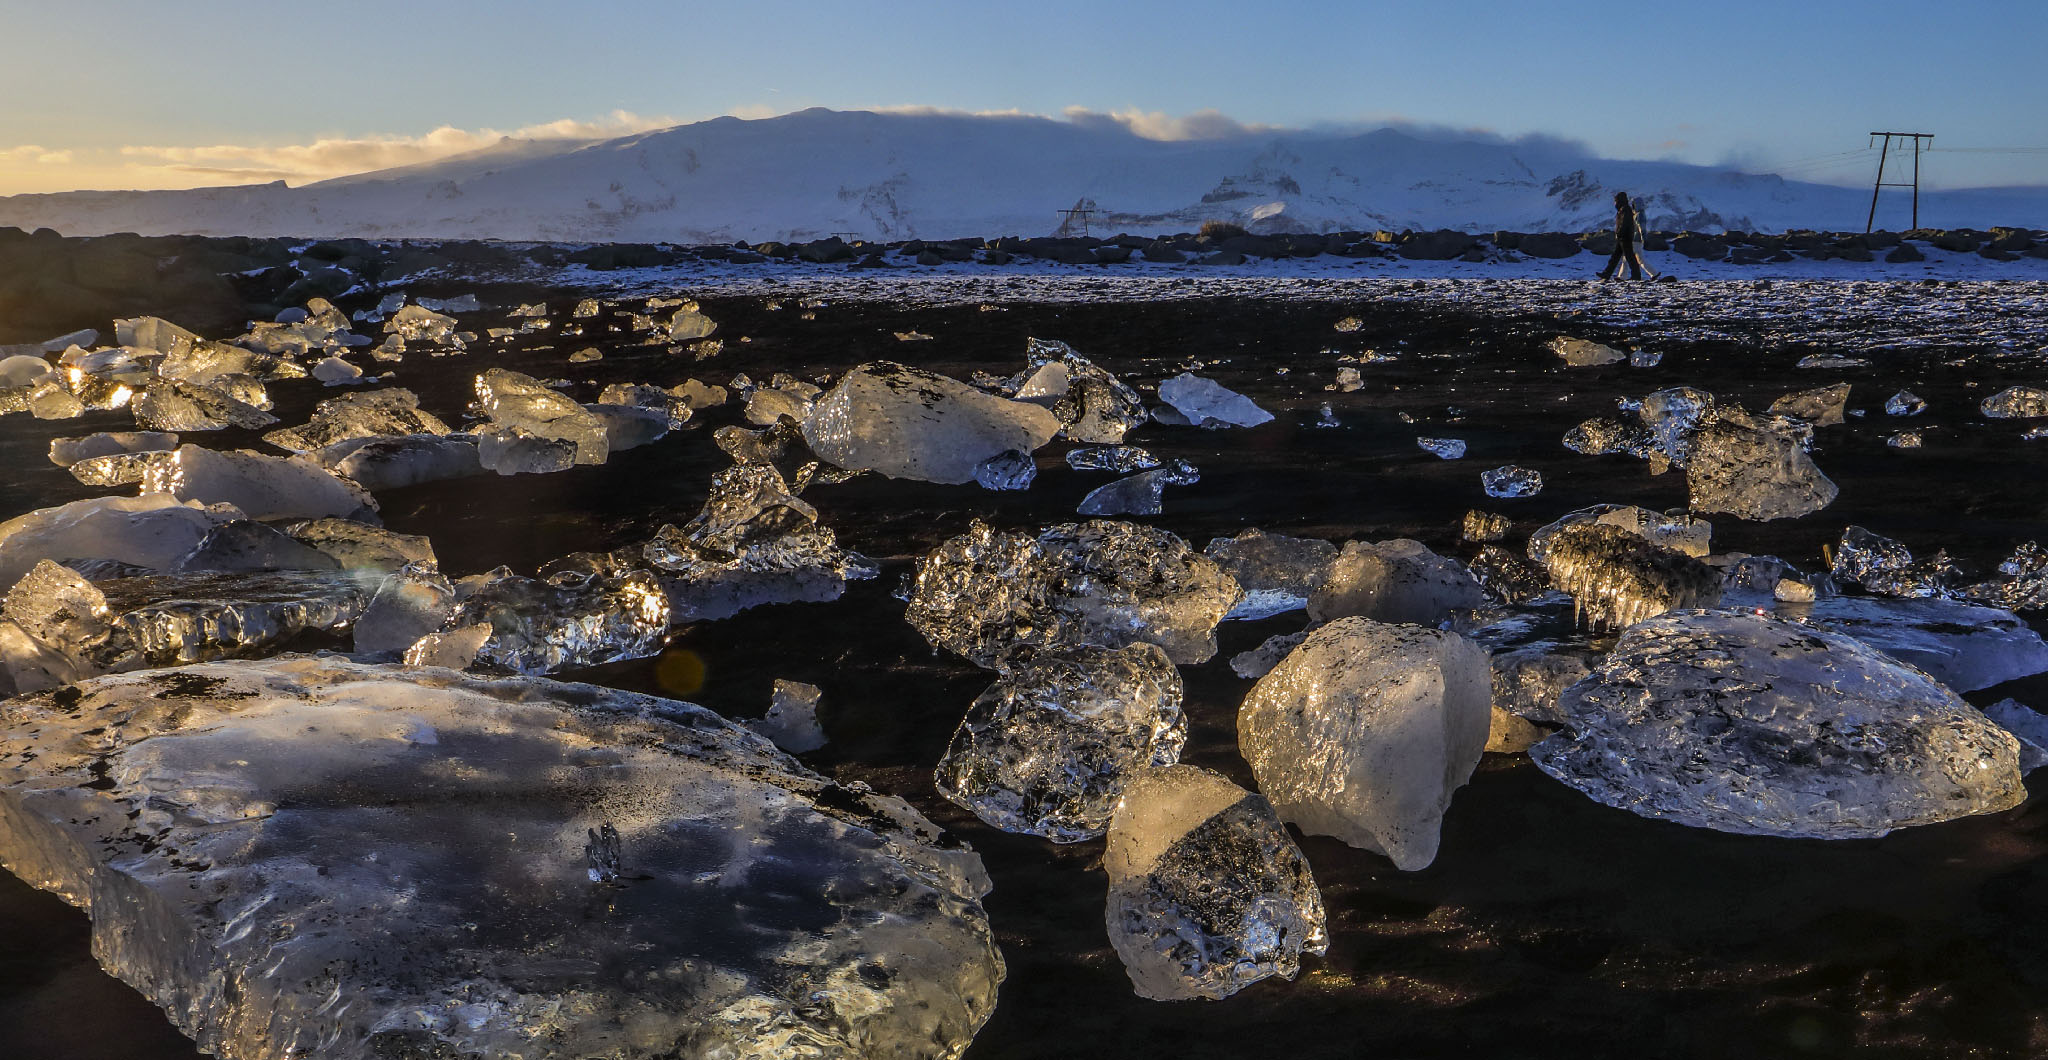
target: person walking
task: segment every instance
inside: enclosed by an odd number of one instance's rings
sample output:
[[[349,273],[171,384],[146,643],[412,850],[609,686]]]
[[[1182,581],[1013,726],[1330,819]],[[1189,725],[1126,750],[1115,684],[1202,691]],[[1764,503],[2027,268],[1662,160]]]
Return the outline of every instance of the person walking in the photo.
[[[1616,244],[1609,261],[1598,277],[1603,281],[1618,277],[1621,266],[1625,260],[1630,269],[1630,279],[1643,280],[1645,267],[1635,249],[1636,242],[1641,239],[1641,224],[1626,192],[1617,191],[1614,197],[1616,216],[1614,228]]]

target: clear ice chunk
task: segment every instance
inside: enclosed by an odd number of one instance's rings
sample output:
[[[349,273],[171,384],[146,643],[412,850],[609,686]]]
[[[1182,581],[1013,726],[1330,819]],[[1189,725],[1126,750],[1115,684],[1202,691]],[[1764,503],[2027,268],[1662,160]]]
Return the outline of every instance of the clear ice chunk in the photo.
[[[567,396],[527,375],[493,367],[477,377],[475,385],[479,406],[499,432],[510,432],[535,438],[573,444],[575,464],[588,465],[604,464],[609,454],[609,437],[604,420]],[[495,465],[485,462],[504,473],[502,463]]]
[[[718,324],[702,313],[696,302],[686,302],[673,314],[666,327],[666,339],[671,342],[684,342],[707,338],[716,332]]]
[[[1808,390],[1782,396],[1769,406],[1768,414],[1800,420],[1816,426],[1840,425],[1844,422],[1847,401],[1851,390],[1851,383],[1840,383],[1827,387]]]
[[[581,450],[576,440],[568,438],[541,437],[519,427],[493,426],[476,434],[476,449],[479,466],[502,476],[553,473],[567,470],[577,464]]]
[[[905,618],[932,644],[988,668],[1014,649],[1091,644],[1115,648],[1138,640],[1159,644],[1176,664],[1202,663],[1216,654],[1215,625],[1244,599],[1244,592],[1217,564],[1168,531],[1121,521],[1097,520],[1052,526],[1036,536],[998,531],[978,521],[919,561]]]
[[[1887,414],[1895,416],[1912,416],[1922,414],[1927,408],[1926,402],[1910,391],[1902,390],[1887,400],[1885,408]]]
[[[102,645],[111,633],[113,614],[104,595],[74,570],[49,560],[41,560],[7,591],[0,615],[47,648],[75,659],[82,659]]]
[[[1331,835],[1353,846],[1385,854],[1404,872],[1424,868],[1436,858],[1441,821],[1456,789],[1464,784],[1479,762],[1489,733],[1492,671],[1486,650],[1460,634],[1346,616],[1319,627],[1253,687],[1238,714],[1239,747],[1280,817],[1309,834]]]
[[[2021,746],[2020,767],[2023,774],[2048,764],[2048,717],[2008,697],[1984,708],[1985,715],[2017,738]]]
[[[1246,594],[1243,600],[1226,615],[1226,619],[1255,620],[1307,607],[1309,599],[1328,577],[1331,564],[1338,554],[1337,546],[1325,540],[1269,534],[1252,527],[1231,538],[1212,538],[1203,551],[1237,582]]]
[[[1579,367],[1607,365],[1625,360],[1628,356],[1619,350],[1588,340],[1560,335],[1550,341],[1548,348],[1568,366]]]
[[[778,679],[774,682],[771,703],[765,715],[760,719],[744,723],[751,729],[772,741],[778,748],[791,753],[804,753],[822,748],[828,740],[818,718],[818,706],[823,694],[818,687],[805,683]]]
[[[426,634],[407,648],[402,657],[403,666],[412,667],[441,667],[457,670],[466,669],[473,665],[480,651],[493,635],[493,627],[487,623],[481,623],[446,632]]]
[[[151,431],[187,432],[221,430],[230,427],[257,429],[277,423],[277,417],[225,390],[173,380],[151,381],[129,404],[138,427]]]
[[[559,572],[544,580],[507,573],[482,577],[480,583],[459,586],[460,599],[446,623],[451,629],[488,623],[493,634],[477,653],[478,662],[529,676],[655,655],[663,645],[669,626],[669,604],[660,582],[647,570],[618,572]]]
[[[358,654],[401,655],[423,637],[441,630],[453,609],[455,601],[453,588],[431,563],[411,563],[386,577],[353,625],[353,647]]]
[[[1839,582],[1860,585],[1873,593],[1910,598],[1923,598],[1947,595],[1951,587],[1951,570],[1945,562],[1929,563],[1916,562],[1910,550],[1902,543],[1851,524],[1846,528],[1833,553],[1831,575]]]
[[[1416,443],[1419,448],[1444,460],[1454,460],[1463,458],[1467,449],[1467,443],[1461,439],[1443,439],[1423,437],[1416,437]]]
[[[1159,466],[1161,461],[1145,449],[1132,445],[1079,446],[1067,452],[1065,459],[1071,469],[1086,471],[1107,471],[1123,473],[1145,470]]]
[[[27,513],[0,524],[0,585],[11,585],[40,560],[110,560],[156,570],[170,570],[219,524],[244,517],[231,507],[185,503],[165,493],[153,493],[135,497],[110,497],[76,501]]]
[[[298,427],[275,430],[264,435],[264,441],[290,451],[309,452],[357,438],[414,435],[446,435],[452,432],[444,421],[418,407],[418,396],[409,390],[394,388],[350,394],[322,401],[315,407],[307,424]]]
[[[435,311],[424,305],[405,305],[393,311],[384,324],[384,332],[408,342],[423,342],[435,345],[454,345],[457,322],[455,318]]]
[[[309,374],[315,379],[329,386],[354,384],[363,381],[364,371],[338,356],[329,356],[315,363]]]
[[[886,1057],[953,1060],[991,1013],[1004,967],[980,899],[989,886],[979,858],[900,800],[813,774],[757,736],[697,706],[609,689],[299,656],[111,677],[13,703],[0,732],[0,811],[10,823],[4,857],[11,871],[87,910],[102,964],[156,1001],[202,1051],[246,1060],[554,1056]],[[589,834],[613,830],[613,884],[590,882]]]
[[[1245,791],[1217,773],[1195,766],[1176,765],[1142,770],[1129,779],[1111,817],[1102,863],[1110,881],[1104,924],[1137,994],[1155,1000],[1222,999],[1264,978],[1294,978],[1303,954],[1320,955],[1329,946],[1324,911],[1310,867],[1265,797]]]
[[[1142,397],[1127,384],[1059,340],[1027,339],[1027,364],[1031,373],[1012,396],[1020,400],[1038,400],[1047,405],[1060,424],[1060,435],[1074,442],[1118,444],[1129,431],[1147,421]]]
[[[1184,460],[1176,459],[1162,467],[1128,476],[1097,488],[1084,497],[1076,509],[1079,514],[1100,516],[1121,515],[1156,515],[1161,513],[1164,489],[1167,485],[1187,485],[1200,481],[1199,470]]]
[[[1887,437],[1886,442],[1889,447],[1901,449],[1916,449],[1924,446],[1924,436],[1922,431],[1914,431],[1902,431]]]
[[[1309,635],[1305,632],[1277,634],[1269,638],[1256,647],[1232,657],[1229,664],[1234,674],[1245,680],[1256,680],[1266,674]]]
[[[629,406],[653,410],[667,417],[671,429],[679,427],[691,418],[694,410],[689,402],[666,389],[648,384],[615,384],[608,384],[600,393],[598,404]]]
[[[91,486],[109,487],[142,483],[160,452],[136,452],[132,453],[117,453],[86,458],[72,463],[67,470],[80,483]]]
[[[1042,650],[1009,665],[970,707],[934,772],[938,793],[1000,830],[1042,836],[1060,843],[1080,842],[1104,834],[1126,775],[1146,766],[1176,763],[1186,739],[1186,721],[1181,711],[1182,684],[1178,671],[1159,646],[1140,642],[1113,649],[1088,646]]]
[[[329,556],[344,570],[378,572],[367,584],[373,586],[381,582],[383,575],[396,571],[411,562],[436,563],[436,557],[430,541],[424,536],[402,534],[351,520],[337,519],[316,519],[290,524],[285,529],[294,539]]]
[[[972,483],[981,463],[1009,451],[1033,452],[1048,442],[1060,429],[1059,421],[1045,407],[995,396],[950,378],[891,362],[870,362],[848,372],[817,403],[803,423],[803,436],[817,456],[847,470],[872,470],[889,477],[943,483]]]
[[[1542,476],[1538,471],[1513,465],[1505,465],[1481,473],[1482,486],[1488,496],[1504,499],[1534,496],[1540,492],[1543,486]]]
[[[165,492],[178,499],[231,504],[251,519],[346,517],[377,509],[375,500],[357,485],[337,477],[314,460],[303,456],[279,457],[243,450],[222,452],[187,443],[169,454],[153,454],[142,480],[143,493]]]
[[[1310,618],[1319,623],[1346,616],[1361,616],[1380,622],[1437,625],[1454,611],[1481,608],[1487,603],[1481,585],[1459,561],[1440,556],[1412,539],[1392,539],[1380,542],[1348,541],[1330,562],[1322,582],[1314,588],[1306,604]]]
[[[116,647],[140,661],[109,668],[126,669],[129,665],[164,666],[223,658],[270,655],[306,632],[345,633],[368,601],[369,590],[346,571],[279,570],[266,572],[188,573],[136,576],[95,582],[114,613]]]
[[[738,464],[769,465],[784,455],[789,444],[800,437],[800,432],[785,423],[753,431],[734,425],[721,426],[713,431],[713,442]]]
[[[428,482],[483,474],[486,470],[481,461],[479,441],[475,436],[464,434],[449,435],[413,434],[349,439],[315,451],[312,456],[322,467],[374,493]]]
[[[975,481],[984,488],[999,491],[1028,489],[1034,480],[1037,472],[1036,463],[1030,454],[1017,450],[1011,450],[992,457],[978,465],[975,471]]]
[[[1203,426],[1229,426],[1250,427],[1272,421],[1273,414],[1261,408],[1250,399],[1215,382],[1189,373],[1183,373],[1159,383],[1159,397],[1183,416],[1190,423]]]
[[[52,371],[51,363],[42,356],[30,354],[13,354],[0,359],[0,387],[26,387],[34,384]]]
[[[1541,642],[1492,655],[1492,703],[1494,711],[1550,726],[1563,725],[1566,719],[1559,706],[1563,693],[1591,672],[1590,662],[1598,662],[1598,653],[1547,642]]]
[[[1476,510],[1468,510],[1461,521],[1461,540],[1482,543],[1497,542],[1505,538],[1510,528],[1510,522],[1504,515]]]
[[[2035,418],[2048,417],[2048,389],[2030,386],[2012,386],[1987,397],[1980,404],[1981,413],[1989,418]]]
[[[1530,556],[1544,566],[1556,586],[1574,598],[1574,617],[1597,627],[1619,630],[1656,614],[1680,608],[1712,607],[1721,601],[1721,574],[1692,556],[1660,546],[1618,525],[1589,519],[1554,524],[1540,544],[1532,536]]]
[[[604,404],[600,403],[583,406],[601,422],[606,437],[608,452],[614,453],[641,447],[665,437],[671,431],[673,421],[667,413],[660,410],[637,406]]]
[[[340,564],[332,557],[267,524],[250,520],[234,520],[213,528],[192,551],[179,559],[173,570],[180,573],[255,571],[288,569],[307,570],[339,570]]]
[[[872,579],[879,568],[865,557],[839,547],[832,529],[817,522],[817,509],[795,496],[771,464],[741,464],[715,474],[705,505],[696,517],[679,529],[671,525],[660,528],[648,542],[601,557],[589,557],[590,570],[649,569],[660,577],[675,623],[720,619],[755,606],[794,602],[823,602],[839,599],[850,581]]]
[[[1923,671],[1957,692],[1970,692],[2048,671],[2048,643],[2022,619],[2007,610],[1943,599],[1904,599],[1837,596],[1810,602],[1786,602],[1775,605],[1777,616],[1851,636]]]
[[[1804,516],[1828,506],[1838,494],[1838,487],[1816,467],[1797,435],[1723,420],[1703,428],[1694,435],[1686,473],[1691,508],[1695,511],[1728,513],[1747,520],[1766,521]]]
[[[80,461],[105,456],[175,450],[179,443],[176,433],[156,432],[100,432],[76,438],[54,438],[50,444],[49,456],[53,464],[68,468]]]
[[[801,424],[815,403],[818,394],[768,387],[758,387],[748,395],[743,413],[745,420],[757,426],[770,426],[780,423]]]
[[[1540,769],[1595,800],[1648,817],[1734,833],[1829,839],[1872,838],[1906,827],[2010,808],[2024,799],[2016,740],[1932,678],[1849,636],[1745,612],[1672,611],[1632,626],[1590,677],[1567,690],[1560,704],[1568,729],[1536,744],[1529,753]]]
[[[1651,448],[1662,460],[1661,466],[1654,457],[1653,464],[1660,471],[1662,466],[1685,467],[1691,457],[1691,436],[1717,411],[1713,394],[1690,387],[1676,387],[1647,394],[1636,406],[1636,413],[1643,426],[1651,432],[1653,439]]]

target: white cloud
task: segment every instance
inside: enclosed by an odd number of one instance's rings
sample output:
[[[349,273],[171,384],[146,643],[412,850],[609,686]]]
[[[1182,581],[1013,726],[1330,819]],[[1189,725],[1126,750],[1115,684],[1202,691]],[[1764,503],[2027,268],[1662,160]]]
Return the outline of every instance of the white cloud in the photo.
[[[570,140],[601,139],[679,125],[680,118],[646,117],[621,110],[594,121],[563,119],[506,131],[442,126],[420,136],[325,137],[305,144],[271,145],[220,144],[201,146],[135,145],[121,147],[120,154],[143,168],[166,169],[217,180],[256,181],[283,179],[289,181],[313,180],[436,161],[488,147],[503,139]]]
[[[1069,106],[1063,113],[1070,122],[1083,125],[1117,125],[1144,139],[1163,141],[1207,140],[1224,139],[1273,131],[1274,126],[1244,123],[1212,108],[1201,109],[1185,115],[1177,116],[1155,111],[1150,112],[1134,109],[1098,112],[1079,106]]]
[[[58,165],[71,163],[74,159],[73,152],[67,150],[57,151],[49,150],[39,145],[28,144],[0,150],[0,162],[15,163],[54,164]]]

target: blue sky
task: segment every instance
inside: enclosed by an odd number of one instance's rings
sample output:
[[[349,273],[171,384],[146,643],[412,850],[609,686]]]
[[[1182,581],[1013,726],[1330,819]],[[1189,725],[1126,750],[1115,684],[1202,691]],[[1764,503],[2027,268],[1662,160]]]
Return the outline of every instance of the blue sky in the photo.
[[[727,114],[762,116],[809,107],[927,106],[965,110],[1141,112],[1169,131],[1175,118],[1210,109],[1245,123],[1298,127],[1406,122],[1575,138],[1603,155],[1726,164],[1845,184],[1868,182],[1876,161],[1863,134],[1872,129],[1914,129],[1938,134],[1923,171],[1931,187],[2048,182],[2048,70],[2035,54],[2048,35],[2048,2],[1595,2],[1273,3],[1142,0],[1013,4],[914,2],[392,2],[0,0],[0,21],[12,43],[0,80],[0,193],[70,187],[177,186],[282,176],[295,182],[460,150],[505,133],[591,136]]]

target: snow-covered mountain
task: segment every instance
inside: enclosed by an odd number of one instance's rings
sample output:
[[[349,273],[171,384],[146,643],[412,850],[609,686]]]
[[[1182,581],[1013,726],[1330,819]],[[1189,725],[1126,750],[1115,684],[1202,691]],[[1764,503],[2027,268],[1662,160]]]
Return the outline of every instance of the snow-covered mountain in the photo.
[[[1059,222],[1056,211],[1089,199],[1099,208],[1093,230],[1142,234],[1192,230],[1210,218],[1238,222],[1257,232],[1414,229],[1584,231],[1610,225],[1613,190],[1642,197],[1651,228],[1706,230],[1860,229],[1870,204],[1868,191],[1676,163],[1600,159],[1560,141],[1450,138],[1387,128],[1359,134],[1268,132],[1211,140],[1166,142],[1144,139],[1113,122],[951,114],[846,112],[814,109],[767,119],[722,118],[599,142],[510,140],[464,156],[290,188],[281,183],[184,191],[82,192],[0,197],[0,226],[49,227],[73,236],[111,232],[701,243],[846,235],[874,239],[1050,234]],[[1923,192],[1919,219],[1924,227],[2048,226],[2048,187]],[[1878,215],[1880,227],[1906,228],[1904,193],[1890,192]]]

